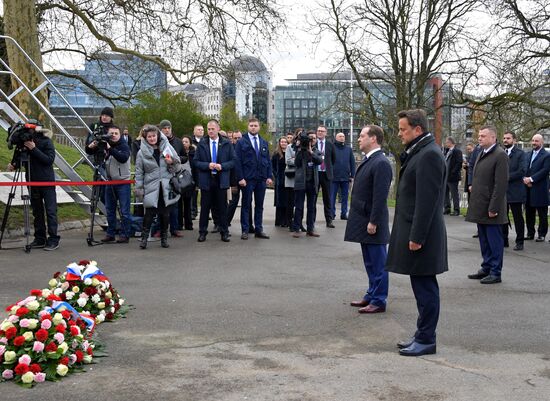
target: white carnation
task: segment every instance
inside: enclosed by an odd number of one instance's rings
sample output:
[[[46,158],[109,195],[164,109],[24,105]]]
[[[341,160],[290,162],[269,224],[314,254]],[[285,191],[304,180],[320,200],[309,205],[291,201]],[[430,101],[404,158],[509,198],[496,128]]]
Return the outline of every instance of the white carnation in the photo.
[[[71,300],[74,296],[75,295],[74,292],[70,291],[67,291],[65,295],[67,300]]]
[[[86,305],[87,301],[88,300],[82,297],[79,297],[77,301],[77,303],[80,307],[84,307]]]

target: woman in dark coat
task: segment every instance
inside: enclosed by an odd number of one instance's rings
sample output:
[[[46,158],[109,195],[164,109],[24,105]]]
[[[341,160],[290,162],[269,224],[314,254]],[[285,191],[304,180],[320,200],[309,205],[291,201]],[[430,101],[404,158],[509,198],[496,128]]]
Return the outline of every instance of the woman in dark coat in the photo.
[[[192,197],[192,191],[182,194],[178,207],[181,207],[179,215],[180,220],[179,224],[186,230],[193,230],[193,225],[191,205]],[[185,136],[182,138],[183,150],[184,156],[187,158],[192,174],[194,180],[196,183],[196,175],[195,168],[193,164],[193,161],[195,153],[195,146],[191,143],[191,139]]]
[[[286,137],[281,137],[278,142],[278,146],[272,157],[272,168],[275,181],[274,190],[275,188],[274,205],[276,209],[275,226],[288,227],[289,223],[287,219],[287,194],[285,190],[285,171],[286,165],[285,158],[285,154],[288,144]]]

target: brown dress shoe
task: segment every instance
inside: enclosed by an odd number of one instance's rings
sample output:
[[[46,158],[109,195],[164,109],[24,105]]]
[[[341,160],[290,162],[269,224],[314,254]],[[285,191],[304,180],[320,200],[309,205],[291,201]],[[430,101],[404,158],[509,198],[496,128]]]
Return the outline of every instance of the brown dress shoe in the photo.
[[[299,232],[293,232],[292,235],[293,238],[299,238],[301,237],[301,233]]]
[[[350,302],[350,306],[355,307],[361,307],[361,308],[365,307],[369,305],[369,302],[363,299],[364,300],[358,301],[354,301]]]
[[[378,306],[370,304],[369,305],[365,307],[358,310],[359,313],[366,314],[382,313],[385,312],[386,308],[382,306]]]
[[[305,234],[308,236],[313,237],[319,237],[321,236],[317,233],[313,231],[309,231]]]

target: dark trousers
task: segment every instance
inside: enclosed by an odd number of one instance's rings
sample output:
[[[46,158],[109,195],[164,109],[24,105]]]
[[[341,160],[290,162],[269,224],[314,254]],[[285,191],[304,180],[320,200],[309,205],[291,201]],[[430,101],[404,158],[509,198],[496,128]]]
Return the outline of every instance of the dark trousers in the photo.
[[[384,244],[366,244],[362,243],[361,246],[362,253],[365,269],[367,273],[369,282],[368,288],[364,297],[364,300],[376,306],[381,306],[385,307],[388,294],[388,289],[389,283],[388,272],[384,269],[387,256],[387,246]]]
[[[227,213],[228,215],[227,222],[228,220],[228,225],[230,225],[233,219],[239,202],[241,189],[240,190],[240,186],[236,186],[238,187],[232,187],[231,190],[231,199],[229,202],[228,209]]]
[[[540,207],[531,207],[526,204],[525,211],[526,218],[527,236],[531,237],[535,237],[535,230],[536,216],[538,213],[539,220],[539,224],[537,232],[539,237],[546,237],[548,230],[548,206]]]
[[[523,203],[508,203],[508,212],[512,212],[513,219],[514,223],[514,227],[516,232],[516,237],[515,244],[524,244],[524,232],[525,224],[523,216]],[[505,242],[508,240],[509,230],[509,224],[503,224],[503,235]]]
[[[32,187],[30,193],[30,203],[34,219],[34,235],[35,239],[41,242],[48,242],[58,244],[60,237],[57,233],[58,228],[57,213],[57,205],[55,187]],[[46,229],[46,220],[47,222],[47,232]]]
[[[154,217],[158,215],[158,220],[159,218],[161,236],[166,237],[169,223],[170,213],[172,206],[166,206],[164,200],[163,194],[162,187],[160,187],[159,194],[159,198],[157,202],[157,207],[145,208],[145,213],[143,221],[142,235],[144,233],[149,234],[151,230],[151,226],[153,222]]]
[[[436,342],[436,330],[439,317],[440,307],[439,286],[435,275],[429,276],[410,276],[411,285],[416,300],[418,312],[417,329],[414,336],[416,342],[423,344],[432,344]]]
[[[348,210],[349,185],[349,181],[333,181],[331,187],[331,214],[334,219],[336,216],[336,199],[339,190],[341,194],[341,209],[340,216],[342,217],[347,216]]]
[[[295,202],[294,207],[294,216],[292,226],[292,231],[299,232],[302,224],[304,209],[304,202],[307,197],[307,205],[306,228],[307,232],[313,232],[315,224],[315,214],[317,194],[316,193],[316,189],[312,181],[307,181],[305,190],[294,190],[294,197]]]
[[[106,187],[105,196],[105,204],[108,226],[106,232],[107,236],[114,237],[117,230],[117,218],[116,213],[117,209],[117,205],[120,205],[120,211],[122,216],[120,235],[129,238],[131,229],[131,216],[130,212],[131,194],[131,184],[121,184],[119,185],[114,185]]]
[[[182,204],[182,220],[183,220],[180,224],[180,226],[184,227],[186,229],[193,229],[192,212],[192,195],[187,195],[181,197],[180,201]]]
[[[322,196],[324,208],[324,213],[325,219],[327,223],[333,220],[332,218],[331,203],[330,197],[331,191],[331,181],[327,177],[327,173],[325,172],[319,171],[318,176],[319,178],[319,188],[316,189],[318,193],[320,187],[322,191]]]
[[[191,209],[193,218],[197,216],[198,214],[198,189],[195,189],[193,192],[191,205]]]
[[[201,190],[201,206],[199,222],[199,233],[205,236],[208,232],[208,218],[211,210],[216,210],[217,222],[220,234],[228,234],[227,217],[227,189],[219,189],[219,179],[212,177],[210,183],[210,190]]]
[[[293,228],[292,227],[293,218],[294,214],[294,206],[295,202],[294,195],[294,188],[290,187],[285,187],[286,197],[287,200],[286,217],[289,227]]]
[[[480,268],[485,272],[495,276],[500,277],[503,264],[504,242],[501,225],[497,224],[477,224],[479,237],[479,240],[483,261]]]
[[[259,233],[263,232],[263,207],[266,189],[266,184],[265,180],[259,179],[254,179],[247,182],[246,186],[241,188],[242,192],[241,213],[241,225],[242,233],[249,233],[249,220],[251,212],[252,196],[254,196],[254,218],[255,232]]]
[[[452,199],[453,211],[459,213],[460,213],[460,203],[458,186],[459,182],[446,182],[445,201],[445,211],[451,211],[451,201]]]

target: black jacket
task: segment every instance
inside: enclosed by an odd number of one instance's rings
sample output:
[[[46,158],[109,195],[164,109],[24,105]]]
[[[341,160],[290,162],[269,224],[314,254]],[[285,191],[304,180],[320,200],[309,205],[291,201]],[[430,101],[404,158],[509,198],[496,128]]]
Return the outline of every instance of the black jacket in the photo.
[[[30,164],[30,171],[26,170],[26,179],[29,181],[55,181],[55,175],[53,167],[56,155],[54,144],[50,138],[41,133],[33,135],[33,140],[36,145],[34,149],[28,151]],[[12,164],[17,168],[22,167],[20,162],[21,158],[21,152],[17,149],[12,160]]]
[[[446,156],[445,154],[446,159],[447,175],[447,182],[459,182],[461,179],[461,174],[463,158],[462,153],[456,146],[452,150],[448,150]]]
[[[525,203],[526,199],[526,187],[523,181],[527,170],[526,153],[516,146],[514,146],[509,157],[509,170],[508,185],[506,195],[508,203]]]

